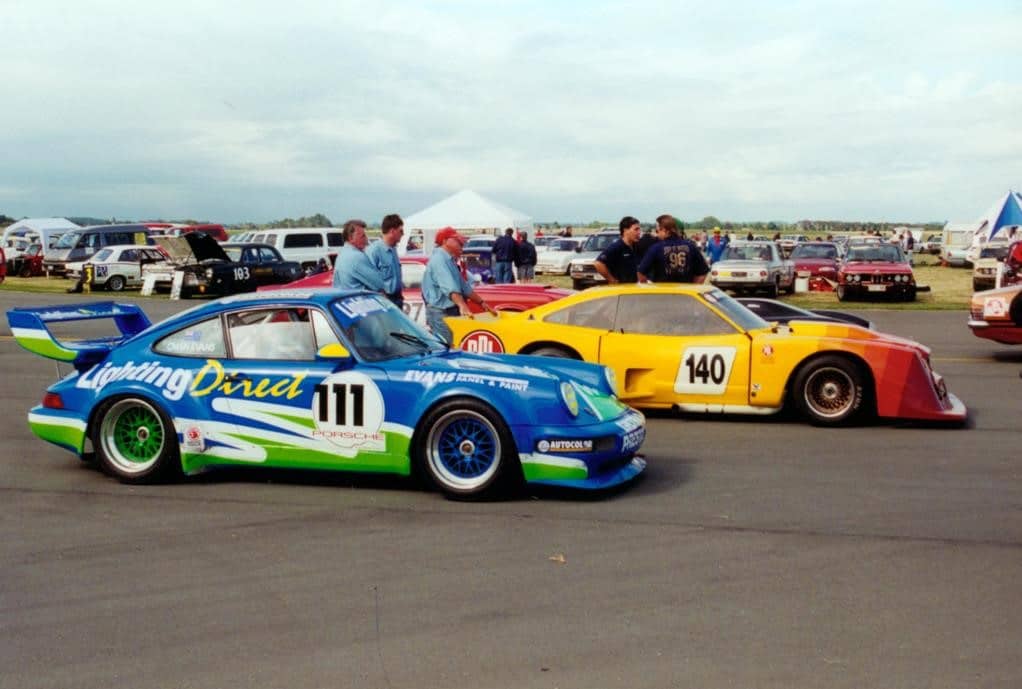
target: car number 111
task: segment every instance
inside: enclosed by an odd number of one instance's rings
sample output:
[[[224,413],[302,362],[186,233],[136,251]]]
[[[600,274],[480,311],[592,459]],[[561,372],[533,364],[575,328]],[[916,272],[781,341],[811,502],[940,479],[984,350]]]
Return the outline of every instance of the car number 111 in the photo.
[[[700,346],[683,349],[681,360],[674,387],[675,392],[685,394],[702,394],[721,395],[725,393],[736,355],[736,347],[718,347]]]

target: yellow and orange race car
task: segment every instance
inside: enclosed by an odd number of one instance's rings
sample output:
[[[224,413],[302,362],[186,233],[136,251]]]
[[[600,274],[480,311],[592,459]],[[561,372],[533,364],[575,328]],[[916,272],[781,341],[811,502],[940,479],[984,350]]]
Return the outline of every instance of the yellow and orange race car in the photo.
[[[630,285],[592,288],[524,312],[448,319],[456,346],[469,351],[569,357],[604,364],[610,370],[622,401],[639,408],[718,413],[773,414],[790,403],[813,424],[840,425],[870,415],[894,418],[962,422],[968,413],[963,403],[947,391],[943,378],[931,369],[930,350],[919,343],[846,323],[792,321],[785,326],[766,322],[720,290],[708,285]]]

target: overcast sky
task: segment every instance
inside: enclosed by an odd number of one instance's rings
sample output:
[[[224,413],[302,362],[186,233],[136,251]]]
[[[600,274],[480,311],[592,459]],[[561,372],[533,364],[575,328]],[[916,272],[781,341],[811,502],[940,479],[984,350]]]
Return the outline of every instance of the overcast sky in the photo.
[[[710,214],[726,220],[827,219],[905,221],[974,220],[1009,189],[1022,189],[1022,4],[1019,0],[791,2],[632,1],[426,2],[112,0],[0,0],[2,55],[0,72],[0,212],[14,217],[64,215],[150,219],[190,218],[231,223],[326,213],[336,224],[351,216],[377,222],[388,211],[408,215],[465,187],[545,221],[616,220],[627,213],[648,221],[666,211],[690,221]]]

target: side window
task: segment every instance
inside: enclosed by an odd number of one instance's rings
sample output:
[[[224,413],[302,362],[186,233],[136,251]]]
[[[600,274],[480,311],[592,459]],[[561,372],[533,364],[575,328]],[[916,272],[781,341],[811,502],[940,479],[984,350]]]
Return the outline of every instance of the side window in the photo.
[[[733,327],[695,298],[687,295],[667,294],[651,295],[627,295],[621,296],[614,329],[624,333],[675,336],[716,335],[732,334],[736,332]]]
[[[312,310],[312,319],[317,351],[323,347],[330,344],[339,344],[340,340],[330,325],[325,315],[321,312],[317,310]]]
[[[328,247],[339,247],[343,246],[343,234],[336,232],[327,232],[327,237]]]
[[[258,262],[258,257],[256,248],[247,247],[242,250],[241,261],[243,263],[254,263]]]
[[[614,327],[615,317],[618,306],[618,297],[608,297],[600,299],[595,299],[581,302],[560,310],[547,316],[545,322],[608,330]]]
[[[265,234],[265,239],[257,240],[253,243],[264,243],[269,244],[273,246],[278,246],[278,235],[274,233]]]
[[[249,310],[227,315],[228,332],[233,358],[275,360],[313,360],[317,351],[315,335],[309,309],[292,307]]]
[[[283,248],[302,248],[319,247],[323,245],[323,238],[322,233],[292,233],[284,236]]]
[[[128,249],[121,252],[119,261],[132,262],[137,262],[139,259],[139,252],[134,249]]]
[[[259,259],[261,263],[269,263],[279,261],[278,255],[274,251],[274,250],[268,247],[260,247],[259,252]]]
[[[163,338],[155,344],[154,350],[164,355],[203,358],[220,358],[226,356],[226,349],[220,319],[215,317],[189,326]]]
[[[261,234],[254,234],[248,241],[255,243],[262,243],[266,241],[265,235]]]

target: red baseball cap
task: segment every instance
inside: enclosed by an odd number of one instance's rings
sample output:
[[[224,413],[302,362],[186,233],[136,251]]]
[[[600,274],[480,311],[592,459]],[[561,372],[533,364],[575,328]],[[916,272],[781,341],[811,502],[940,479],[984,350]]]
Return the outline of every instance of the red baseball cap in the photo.
[[[435,240],[436,245],[439,246],[443,245],[448,239],[454,239],[463,245],[466,243],[467,239],[466,237],[453,228],[448,226],[443,228],[438,231]]]

